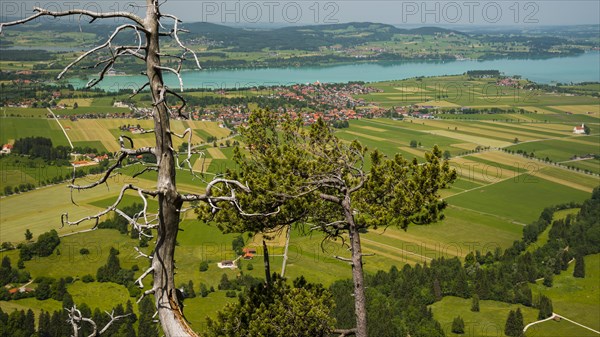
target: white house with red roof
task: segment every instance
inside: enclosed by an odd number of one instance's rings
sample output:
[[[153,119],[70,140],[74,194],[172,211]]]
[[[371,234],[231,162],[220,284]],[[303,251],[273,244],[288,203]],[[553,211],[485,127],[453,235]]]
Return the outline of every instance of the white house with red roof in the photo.
[[[573,132],[575,134],[585,134],[585,124],[584,126],[583,122],[581,126],[578,126],[574,127]]]
[[[12,150],[13,146],[12,144],[5,144],[2,146],[2,150],[0,152],[2,154],[10,154]]]

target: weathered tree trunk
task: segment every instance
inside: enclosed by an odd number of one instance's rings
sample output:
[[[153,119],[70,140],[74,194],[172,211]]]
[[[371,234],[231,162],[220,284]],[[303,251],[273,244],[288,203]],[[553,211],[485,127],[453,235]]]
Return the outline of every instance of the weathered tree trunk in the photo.
[[[355,305],[356,331],[356,337],[368,337],[367,323],[366,300],[364,279],[362,257],[362,252],[359,231],[354,221],[350,200],[350,196],[346,196],[345,200],[342,203],[346,220],[349,226],[349,238],[351,250],[352,270],[353,285]]]
[[[156,156],[158,167],[158,178],[157,183],[159,210],[159,225],[155,251],[152,262],[153,270],[153,287],[158,315],[165,337],[174,337],[197,336],[187,323],[183,315],[180,304],[177,298],[174,280],[174,257],[175,245],[179,227],[180,213],[182,202],[176,188],[175,164],[170,126],[170,116],[165,104],[155,104],[153,115],[156,140]],[[164,84],[161,71],[156,67],[160,66],[159,28],[157,15],[152,4],[152,0],[147,0],[148,7],[145,26],[148,31],[146,35],[148,41],[147,60],[147,74],[154,103],[159,102]]]

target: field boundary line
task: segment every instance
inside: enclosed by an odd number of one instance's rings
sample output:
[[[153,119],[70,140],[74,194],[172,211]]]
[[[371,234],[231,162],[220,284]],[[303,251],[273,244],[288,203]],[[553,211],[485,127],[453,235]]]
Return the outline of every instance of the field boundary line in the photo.
[[[50,108],[46,108],[52,115],[53,117],[56,121],[62,130],[70,145],[71,149],[75,148],[74,147],[69,137],[66,132],[66,131],[56,116]]]
[[[443,199],[448,199],[455,196],[465,193],[475,190],[490,186],[498,183],[512,179],[515,179],[520,176],[529,172],[524,172],[513,176],[502,179],[500,179],[494,182],[484,185],[475,187],[471,189],[464,190],[455,194],[449,196]]]
[[[378,246],[383,246],[387,248],[400,251],[409,255],[412,255],[421,258],[425,260],[429,260],[430,261],[434,259],[430,257],[429,257],[413,252],[406,250],[390,245],[373,240],[364,238],[361,238],[361,241],[369,242],[373,245]]]
[[[526,226],[528,224],[522,223],[514,219],[501,216],[496,214],[484,212],[469,208],[459,206],[451,204],[449,204],[448,207],[457,208],[455,209],[470,211],[481,215],[485,215],[494,217],[515,224],[522,226]]]

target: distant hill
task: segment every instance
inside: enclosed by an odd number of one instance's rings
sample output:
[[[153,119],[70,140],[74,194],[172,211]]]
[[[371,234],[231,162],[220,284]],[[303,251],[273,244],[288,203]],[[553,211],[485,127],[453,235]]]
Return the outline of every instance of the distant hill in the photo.
[[[322,25],[285,27],[271,30],[254,30],[230,27],[206,22],[198,22],[183,25],[191,34],[199,36],[218,42],[224,47],[229,47],[233,51],[257,51],[267,48],[274,50],[299,49],[306,50],[317,50],[321,47],[336,45],[346,47],[376,41],[391,41],[396,34],[414,35],[455,34],[464,34],[460,32],[436,27],[425,27],[413,29],[402,29],[391,25],[367,22],[358,22]]]

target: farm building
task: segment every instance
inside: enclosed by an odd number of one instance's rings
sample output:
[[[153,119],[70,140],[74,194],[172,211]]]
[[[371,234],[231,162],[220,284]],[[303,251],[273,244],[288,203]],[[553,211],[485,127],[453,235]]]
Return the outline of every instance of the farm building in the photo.
[[[585,132],[585,126],[583,123],[581,126],[577,126],[573,128],[573,133],[576,134],[584,134]]]
[[[2,146],[2,150],[0,152],[2,154],[10,154],[12,150],[13,146],[14,145],[9,144],[5,144]]]
[[[233,269],[237,268],[234,262],[234,261],[229,260],[225,260],[223,261],[222,261],[217,264],[219,268],[224,269],[226,268]]]
[[[243,251],[243,258],[248,260],[253,258],[256,253],[256,249],[250,248],[244,248]]]

